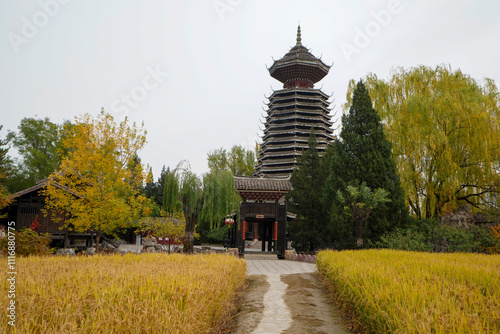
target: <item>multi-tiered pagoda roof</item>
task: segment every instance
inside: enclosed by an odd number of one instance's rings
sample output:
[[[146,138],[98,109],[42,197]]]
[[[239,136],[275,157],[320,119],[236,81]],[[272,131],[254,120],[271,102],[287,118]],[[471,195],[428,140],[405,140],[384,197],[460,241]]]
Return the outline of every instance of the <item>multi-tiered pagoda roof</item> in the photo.
[[[315,133],[318,144],[318,152],[321,156],[328,144],[333,138],[333,134],[329,105],[329,96],[318,89],[314,89],[314,85],[328,74],[330,67],[310,53],[309,49],[302,45],[300,25],[297,34],[297,43],[284,57],[274,62],[269,71],[271,76],[283,83],[283,89],[274,91],[268,99],[265,121],[265,127],[257,171],[257,175],[270,177],[277,176],[289,176],[297,165],[297,159],[308,146],[308,139],[312,128]]]

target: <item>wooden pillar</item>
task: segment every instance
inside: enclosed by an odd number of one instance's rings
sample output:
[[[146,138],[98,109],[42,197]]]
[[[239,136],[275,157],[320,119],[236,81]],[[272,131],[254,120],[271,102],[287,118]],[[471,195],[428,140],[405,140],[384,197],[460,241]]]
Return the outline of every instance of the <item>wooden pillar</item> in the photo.
[[[279,259],[284,259],[285,255],[286,245],[286,233],[287,213],[287,209],[286,204],[278,206],[278,213],[277,217],[278,229],[277,234],[276,247],[277,255]]]
[[[267,232],[266,223],[264,220],[261,225],[262,227],[262,245],[261,249],[263,253],[265,251],[265,247],[267,238]]]
[[[273,224],[269,222],[267,222],[266,227],[267,232],[268,248],[268,252],[271,252],[273,250],[272,233],[272,226]]]
[[[245,247],[245,233],[246,221],[243,219],[247,219],[240,214],[240,223],[236,226],[234,227],[235,229],[234,233],[235,233],[236,244],[238,248],[240,257],[244,257]],[[240,208],[240,212],[241,214],[241,206]]]

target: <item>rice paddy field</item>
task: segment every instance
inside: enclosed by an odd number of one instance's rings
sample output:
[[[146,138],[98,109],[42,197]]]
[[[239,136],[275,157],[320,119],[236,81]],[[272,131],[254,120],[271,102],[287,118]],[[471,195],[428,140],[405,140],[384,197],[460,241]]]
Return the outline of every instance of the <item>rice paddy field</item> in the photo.
[[[198,333],[213,333],[234,311],[234,296],[244,285],[246,270],[246,261],[235,257],[217,254],[188,256],[177,254],[136,254],[80,257],[64,257],[60,256],[16,258],[16,324],[15,329],[7,324],[6,310],[4,306],[1,329],[13,333]],[[0,305],[8,305],[7,290],[7,275],[4,269],[0,275]]]
[[[361,250],[359,251],[321,251],[317,257],[317,263],[320,274],[325,278],[334,291],[339,303],[370,333],[500,333],[500,255],[493,255],[454,253],[441,254],[387,250]]]

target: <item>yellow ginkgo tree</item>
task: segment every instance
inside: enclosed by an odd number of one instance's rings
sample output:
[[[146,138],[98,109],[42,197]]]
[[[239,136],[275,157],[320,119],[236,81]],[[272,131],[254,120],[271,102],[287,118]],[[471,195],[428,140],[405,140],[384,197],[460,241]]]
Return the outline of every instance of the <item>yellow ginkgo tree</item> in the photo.
[[[118,228],[122,228],[137,220],[140,215],[148,213],[147,199],[139,193],[146,177],[146,173],[138,157],[138,153],[146,143],[146,132],[143,126],[139,127],[135,124],[129,125],[127,118],[118,124],[111,115],[103,111],[95,118],[88,114],[76,118],[74,127],[62,143],[63,149],[68,152],[62,161],[59,170],[50,176],[48,184],[44,191],[46,198],[46,214],[52,214],[53,219],[60,221],[62,227],[67,227],[78,232],[91,231],[95,232],[97,248],[102,234],[112,234]]]

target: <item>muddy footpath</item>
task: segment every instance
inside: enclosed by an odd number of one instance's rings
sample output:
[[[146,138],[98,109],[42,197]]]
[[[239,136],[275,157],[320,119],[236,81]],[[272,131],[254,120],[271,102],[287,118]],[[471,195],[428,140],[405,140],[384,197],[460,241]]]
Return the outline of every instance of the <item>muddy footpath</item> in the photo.
[[[333,303],[334,298],[331,294],[322,284],[317,273],[303,273],[299,274],[281,275],[279,280],[287,285],[283,298],[290,313],[291,321],[284,324],[285,329],[277,330],[276,333],[304,334],[308,333],[341,334],[354,333],[351,329],[353,328]],[[248,275],[247,280],[247,288],[238,301],[238,313],[228,328],[226,333],[238,334],[263,333],[257,329],[264,316],[264,297],[272,287],[266,275]],[[280,320],[276,319],[278,329]]]

